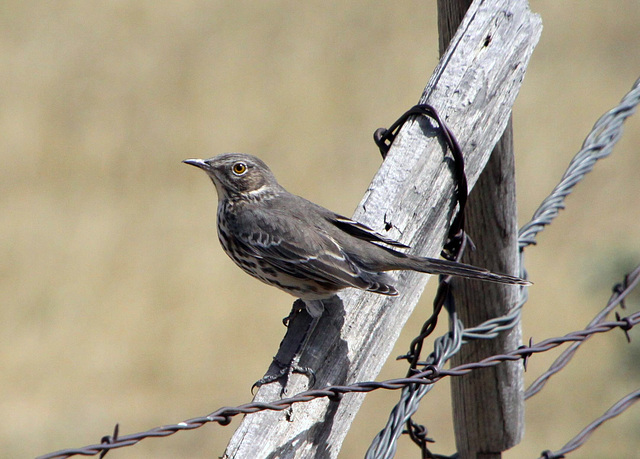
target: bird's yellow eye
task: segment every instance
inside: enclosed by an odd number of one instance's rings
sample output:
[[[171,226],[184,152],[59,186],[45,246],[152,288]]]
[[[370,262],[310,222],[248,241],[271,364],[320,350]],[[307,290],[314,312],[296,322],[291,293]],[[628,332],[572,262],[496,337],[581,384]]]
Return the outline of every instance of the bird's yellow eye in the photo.
[[[238,163],[233,164],[232,169],[233,173],[238,176],[242,175],[247,171],[247,167],[245,163],[241,162],[236,162]]]

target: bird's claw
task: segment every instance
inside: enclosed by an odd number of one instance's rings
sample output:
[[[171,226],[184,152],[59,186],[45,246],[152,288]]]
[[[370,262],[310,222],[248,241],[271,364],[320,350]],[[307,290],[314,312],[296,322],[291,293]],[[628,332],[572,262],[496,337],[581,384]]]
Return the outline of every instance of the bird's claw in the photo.
[[[274,362],[281,368],[276,374],[268,374],[253,384],[251,388],[252,395],[255,389],[267,384],[280,380],[284,380],[283,389],[283,394],[290,377],[290,375],[295,373],[305,375],[309,378],[309,388],[314,387],[316,380],[316,376],[314,370],[309,367],[301,366],[295,363],[284,364],[274,359]]]
[[[292,308],[290,312],[287,316],[282,319],[283,325],[288,328],[289,325],[296,315],[306,308],[305,302],[298,298],[293,304]]]

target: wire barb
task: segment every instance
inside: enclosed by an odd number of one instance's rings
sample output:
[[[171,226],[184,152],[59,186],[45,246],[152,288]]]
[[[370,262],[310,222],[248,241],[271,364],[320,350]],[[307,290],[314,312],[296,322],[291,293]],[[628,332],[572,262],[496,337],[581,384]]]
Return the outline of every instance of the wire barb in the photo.
[[[118,422],[117,424],[116,422],[114,429],[113,434],[109,436],[104,436],[101,440],[101,444],[105,444],[108,445],[112,444],[118,440],[119,426]],[[104,449],[100,454],[99,458],[102,459],[110,450],[108,449]]]

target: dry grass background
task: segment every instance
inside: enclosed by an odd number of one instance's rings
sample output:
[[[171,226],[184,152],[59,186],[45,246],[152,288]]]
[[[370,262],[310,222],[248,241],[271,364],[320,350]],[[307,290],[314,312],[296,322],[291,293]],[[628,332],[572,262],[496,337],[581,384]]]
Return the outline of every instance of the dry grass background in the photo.
[[[124,434],[208,413],[218,407],[250,401],[249,387],[266,369],[284,331],[280,321],[292,302],[287,295],[246,277],[221,251],[215,234],[215,190],[202,173],[179,163],[186,157],[208,157],[227,150],[260,154],[288,189],[350,216],[381,161],[370,138],[375,127],[386,126],[417,100],[438,58],[434,2],[259,2],[183,1],[42,2],[6,0],[0,4],[0,231],[2,258],[0,281],[0,412],[4,420],[0,433],[1,457],[28,457],[58,449],[97,442],[119,421]],[[514,110],[520,216],[523,223],[556,182],[596,119],[619,100],[640,74],[640,5],[637,1],[591,2],[532,1],[532,9],[542,15],[545,28]],[[527,253],[527,265],[534,284],[524,315],[524,336],[540,340],[582,327],[608,299],[609,289],[640,257],[640,114],[627,123],[624,139],[568,201],[568,208]],[[621,332],[591,340],[573,364],[527,405],[527,437],[507,458],[534,457],[543,449],[557,448],[626,393],[638,387],[640,362],[638,344],[626,346]],[[215,457],[221,453],[238,420],[228,427],[210,426],[111,453],[110,457]],[[640,447],[640,415],[637,407],[602,428],[575,457],[635,457]],[[369,395],[345,443],[341,458],[361,457],[399,394],[381,392]],[[440,452],[453,452],[447,383],[431,392],[418,417],[427,424]],[[401,354],[431,309],[428,291],[393,353]],[[550,363],[552,354],[531,359],[528,380]],[[404,365],[390,359],[380,379],[404,374]],[[417,457],[418,452],[405,438],[397,457]]]

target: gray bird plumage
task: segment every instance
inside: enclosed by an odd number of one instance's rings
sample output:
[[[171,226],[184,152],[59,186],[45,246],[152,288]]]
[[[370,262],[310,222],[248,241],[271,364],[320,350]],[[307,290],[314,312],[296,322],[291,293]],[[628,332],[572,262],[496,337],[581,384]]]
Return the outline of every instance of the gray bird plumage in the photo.
[[[277,287],[297,297],[310,300],[326,298],[347,287],[352,287],[387,295],[398,295],[391,278],[384,272],[395,270],[411,270],[433,274],[443,274],[509,284],[529,285],[527,281],[510,275],[493,273],[485,269],[449,261],[408,255],[393,249],[408,247],[381,235],[364,225],[330,211],[303,198],[287,192],[278,182],[266,164],[254,156],[236,153],[220,154],[207,160],[190,159],[183,162],[203,169],[213,181],[218,193],[218,233],[223,249],[244,271],[266,283]]]

